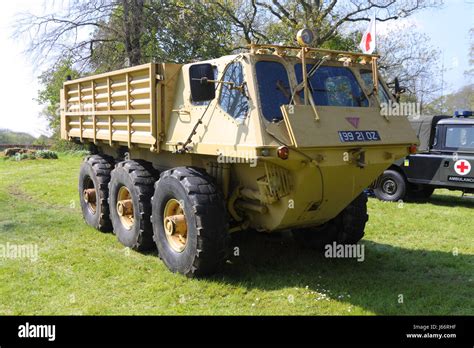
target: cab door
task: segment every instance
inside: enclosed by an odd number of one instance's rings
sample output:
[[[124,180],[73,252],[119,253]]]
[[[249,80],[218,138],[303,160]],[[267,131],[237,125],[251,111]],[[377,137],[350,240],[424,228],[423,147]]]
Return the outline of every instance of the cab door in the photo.
[[[447,124],[440,128],[440,139],[442,151],[446,154],[442,162],[442,166],[440,170],[440,180],[444,182],[449,186],[465,186],[467,183],[471,188],[474,184],[474,124]]]

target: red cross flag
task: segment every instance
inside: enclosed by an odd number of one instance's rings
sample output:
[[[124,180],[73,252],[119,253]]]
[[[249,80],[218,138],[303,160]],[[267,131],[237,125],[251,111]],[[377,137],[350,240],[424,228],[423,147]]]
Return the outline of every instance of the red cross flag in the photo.
[[[374,15],[370,22],[368,27],[363,35],[361,42],[359,46],[363,53],[368,54],[372,54],[375,49],[376,45],[376,20],[375,15]]]

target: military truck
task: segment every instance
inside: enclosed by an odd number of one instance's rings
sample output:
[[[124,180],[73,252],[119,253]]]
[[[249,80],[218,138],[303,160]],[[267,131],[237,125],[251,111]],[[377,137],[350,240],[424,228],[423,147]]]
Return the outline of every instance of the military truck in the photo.
[[[300,37],[301,47],[251,44],[247,52],[190,64],[152,63],[65,82],[62,92],[61,133],[63,139],[90,144],[93,154],[85,158],[79,173],[79,190],[82,212],[86,222],[100,231],[112,230],[124,246],[137,250],[157,247],[159,256],[170,270],[192,277],[215,273],[228,256],[230,233],[251,229],[268,233],[291,230],[298,242],[308,246],[320,247],[325,243],[357,243],[363,236],[367,219],[366,196],[361,192],[395,160],[406,156],[417,139],[406,118],[388,118],[381,115],[377,96],[378,83],[370,90],[364,87],[361,71],[370,71],[377,82],[376,55],[312,48]]]
[[[420,143],[417,154],[411,154],[406,157],[395,162],[377,179],[373,186],[373,192],[377,198],[387,201],[395,201],[406,199],[426,199],[430,197],[436,188],[443,188],[451,190],[459,190],[466,194],[474,193],[474,173],[471,169],[474,164],[474,120],[472,111],[455,112],[454,117],[445,115],[409,117],[409,120],[419,139]]]

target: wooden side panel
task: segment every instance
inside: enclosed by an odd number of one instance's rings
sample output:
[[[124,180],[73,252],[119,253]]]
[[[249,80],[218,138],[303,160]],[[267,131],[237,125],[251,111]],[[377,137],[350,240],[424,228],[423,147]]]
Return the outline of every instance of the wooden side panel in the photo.
[[[147,64],[140,66],[66,82],[64,86],[64,97],[65,106],[61,121],[61,129],[64,134],[64,138],[77,138],[94,142],[105,142],[111,145],[118,144],[130,147],[135,145],[150,146],[151,150],[156,151],[157,140],[156,111],[157,105],[160,101],[156,99],[156,64]]]

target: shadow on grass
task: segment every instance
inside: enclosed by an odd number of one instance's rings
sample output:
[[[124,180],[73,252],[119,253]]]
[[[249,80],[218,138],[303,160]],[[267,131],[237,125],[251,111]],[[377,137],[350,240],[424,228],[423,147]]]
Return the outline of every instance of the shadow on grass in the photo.
[[[459,191],[459,196],[448,195],[442,194],[434,194],[429,198],[421,199],[423,198],[406,198],[405,201],[406,203],[425,204],[432,204],[437,206],[454,207],[461,207],[474,208],[474,195],[462,197],[461,195],[461,191]],[[373,196],[368,197],[372,199],[378,201],[378,199]]]
[[[435,194],[429,198],[431,199],[421,203],[428,203],[439,206],[456,207],[461,207],[474,208],[474,195],[473,198],[467,197],[456,196],[437,194]]]
[[[288,289],[296,287],[319,293],[324,293],[331,298],[361,307],[377,314],[424,314],[429,315],[474,314],[474,306],[472,291],[474,283],[472,271],[474,267],[474,256],[427,250],[407,249],[369,241],[361,241],[365,248],[365,261],[359,262],[355,259],[326,259],[322,253],[309,250],[302,250],[288,238],[278,239],[249,231],[247,235],[242,234],[235,237],[232,245],[239,247],[240,256],[232,258],[223,275],[214,277],[215,281],[243,286],[249,289],[271,290]],[[399,303],[400,295],[403,295],[403,303]]]

